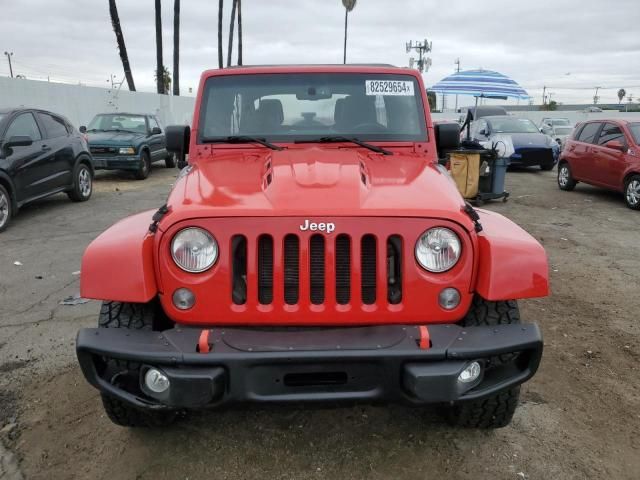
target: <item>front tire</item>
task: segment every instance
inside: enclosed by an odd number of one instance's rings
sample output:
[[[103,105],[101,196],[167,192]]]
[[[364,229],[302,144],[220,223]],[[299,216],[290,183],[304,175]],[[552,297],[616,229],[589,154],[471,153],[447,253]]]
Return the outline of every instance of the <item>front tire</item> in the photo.
[[[165,159],[165,164],[166,168],[175,168],[176,166],[176,162],[175,157],[173,153],[169,153],[167,157]]]
[[[634,210],[640,210],[640,175],[633,175],[629,177],[625,183],[624,196],[625,194],[625,201],[628,207]]]
[[[158,311],[154,303],[144,304],[104,301],[99,316],[99,328],[123,328],[133,330],[153,330],[154,320]],[[105,412],[111,421],[116,425],[128,427],[155,427],[166,426],[172,423],[176,417],[176,411],[148,411],[138,409],[105,393],[101,393],[102,401]],[[139,387],[140,365],[135,363],[112,359],[108,359],[104,377],[113,384],[135,394],[142,394]]]
[[[490,429],[505,427],[510,423],[518,404],[520,386],[516,386],[483,399],[457,403],[449,406],[446,415],[447,420],[450,425],[458,427]],[[518,305],[515,300],[501,301],[488,301],[476,295],[466,317],[460,322],[461,326],[469,327],[476,326],[492,326],[504,324],[521,324]],[[489,369],[500,364],[510,362],[514,360],[518,353],[501,355],[490,358],[486,368]]]
[[[0,184],[0,232],[4,231],[8,226],[11,220],[13,214],[13,210],[12,201],[8,191],[4,186]]]
[[[140,163],[139,169],[135,172],[135,178],[139,180],[143,180],[148,177],[151,170],[151,162],[149,153],[146,150],[141,152]]]
[[[557,182],[560,189],[566,191],[572,191],[575,187],[577,183],[574,179],[572,175],[571,168],[567,162],[562,162],[558,167],[558,171]]]
[[[71,191],[68,192],[68,195],[71,200],[75,202],[83,202],[89,200],[92,194],[94,176],[90,167],[84,163],[78,163],[74,172],[74,183]]]

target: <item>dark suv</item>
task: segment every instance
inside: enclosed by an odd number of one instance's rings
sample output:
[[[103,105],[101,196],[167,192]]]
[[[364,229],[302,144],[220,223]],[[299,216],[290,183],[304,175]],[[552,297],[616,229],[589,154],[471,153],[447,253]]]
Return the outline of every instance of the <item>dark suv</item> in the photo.
[[[133,171],[137,179],[141,180],[147,178],[150,172],[152,163],[163,160],[168,168],[175,168],[175,160],[173,155],[166,150],[166,142],[165,135],[155,115],[124,113],[105,113],[96,115],[87,127],[80,127],[80,131],[87,134],[96,169],[123,170]]]
[[[12,217],[23,204],[60,192],[66,192],[72,201],[87,201],[92,194],[93,170],[91,158],[86,140],[64,117],[47,111],[21,108],[0,110],[0,231],[6,229]]]

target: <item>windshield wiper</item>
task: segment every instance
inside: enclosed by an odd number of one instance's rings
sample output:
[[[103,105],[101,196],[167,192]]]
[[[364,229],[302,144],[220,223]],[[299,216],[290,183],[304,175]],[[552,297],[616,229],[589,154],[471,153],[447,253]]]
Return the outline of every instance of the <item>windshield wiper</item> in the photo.
[[[344,142],[348,142],[356,144],[364,148],[366,148],[372,151],[386,155],[393,155],[393,152],[385,149],[362,141],[354,137],[349,137],[337,135],[332,136],[327,136],[321,137],[317,139],[305,140],[297,140],[293,143],[325,143]]]
[[[203,138],[202,141],[204,143],[229,143],[233,144],[248,143],[257,143],[269,148],[273,150],[284,150],[284,147],[278,146],[265,140],[264,138],[261,138],[243,135],[236,135],[232,136],[209,138]]]

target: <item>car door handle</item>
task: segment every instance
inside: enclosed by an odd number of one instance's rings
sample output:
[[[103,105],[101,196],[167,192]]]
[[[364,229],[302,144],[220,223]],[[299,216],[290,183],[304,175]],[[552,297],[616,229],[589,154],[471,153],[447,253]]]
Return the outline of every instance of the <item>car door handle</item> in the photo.
[[[50,151],[51,149],[52,148],[46,145],[42,145],[42,151]]]

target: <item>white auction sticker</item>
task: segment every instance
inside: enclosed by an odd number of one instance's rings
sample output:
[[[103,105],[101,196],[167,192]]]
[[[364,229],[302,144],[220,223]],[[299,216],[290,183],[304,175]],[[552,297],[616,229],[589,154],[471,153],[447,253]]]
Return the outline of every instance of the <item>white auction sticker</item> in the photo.
[[[386,80],[366,80],[365,85],[366,95],[389,95],[414,96],[414,85],[412,81]]]

